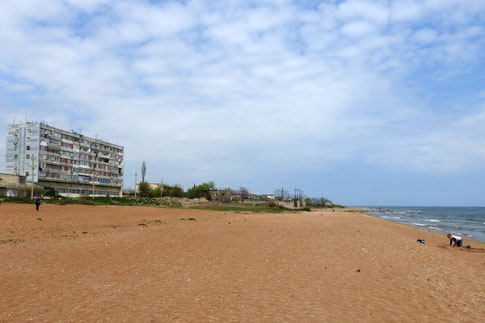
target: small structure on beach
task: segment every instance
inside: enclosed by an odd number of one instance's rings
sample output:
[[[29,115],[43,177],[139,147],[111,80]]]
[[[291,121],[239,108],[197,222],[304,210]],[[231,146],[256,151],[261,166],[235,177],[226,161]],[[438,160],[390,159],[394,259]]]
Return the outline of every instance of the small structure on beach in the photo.
[[[14,174],[0,173],[0,197],[25,197],[30,195],[32,183],[26,183],[26,176],[23,176]],[[34,185],[34,189],[37,195],[39,192],[39,190],[43,191],[43,188],[36,185]]]

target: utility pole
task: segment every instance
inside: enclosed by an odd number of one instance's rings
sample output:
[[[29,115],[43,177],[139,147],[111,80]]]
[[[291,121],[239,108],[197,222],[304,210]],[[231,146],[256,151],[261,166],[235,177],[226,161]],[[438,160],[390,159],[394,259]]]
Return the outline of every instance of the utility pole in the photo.
[[[137,172],[135,172],[135,197],[137,197],[137,187],[136,189],[137,183]]]
[[[96,170],[96,164],[97,163],[93,163],[93,194],[92,196],[94,200],[95,197],[95,186]],[[97,161],[98,154],[95,154],[94,161],[95,162]]]
[[[95,188],[94,184],[95,186],[95,171],[93,168],[93,176],[92,191],[92,198],[94,199]]]
[[[35,155],[31,155],[32,172],[31,173],[31,199],[35,198],[34,197],[34,167],[35,159]]]
[[[161,194],[160,196],[162,199],[163,195],[163,180],[161,180],[161,184],[160,188]]]

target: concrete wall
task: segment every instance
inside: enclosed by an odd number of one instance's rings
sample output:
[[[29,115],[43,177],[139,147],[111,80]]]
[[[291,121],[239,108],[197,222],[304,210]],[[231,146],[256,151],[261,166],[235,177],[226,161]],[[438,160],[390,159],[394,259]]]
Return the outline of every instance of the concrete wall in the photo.
[[[17,188],[21,183],[21,179],[23,179],[25,184],[25,178],[18,175],[0,173],[0,187]]]
[[[1,173],[0,174],[0,196],[7,197],[26,197],[30,196],[32,188],[32,183],[25,183],[25,177],[23,176]],[[34,195],[37,196],[41,195],[43,192],[43,188],[34,184]]]

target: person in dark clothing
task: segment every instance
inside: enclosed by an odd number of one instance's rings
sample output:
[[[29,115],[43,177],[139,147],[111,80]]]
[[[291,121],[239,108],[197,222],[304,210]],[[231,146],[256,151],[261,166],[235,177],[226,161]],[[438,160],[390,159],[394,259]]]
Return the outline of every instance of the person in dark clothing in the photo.
[[[454,248],[455,246],[462,247],[463,241],[463,239],[461,237],[449,234],[447,236],[450,240],[450,247],[453,244]],[[454,242],[454,244],[452,243]]]
[[[35,203],[36,205],[36,211],[39,211],[40,204],[40,202],[41,204],[40,199],[37,199]]]

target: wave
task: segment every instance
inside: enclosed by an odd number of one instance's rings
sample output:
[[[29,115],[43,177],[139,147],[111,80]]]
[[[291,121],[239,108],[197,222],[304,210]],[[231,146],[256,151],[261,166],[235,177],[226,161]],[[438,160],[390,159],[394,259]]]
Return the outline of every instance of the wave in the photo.
[[[416,223],[412,223],[413,225],[422,226],[428,226],[426,224]]]
[[[485,241],[485,208],[480,208],[477,212],[475,209],[459,208],[431,208],[416,210],[418,209],[399,208],[401,209],[383,209],[382,211],[370,212],[365,213],[391,221],[416,227],[424,230],[428,230],[440,233],[450,233],[469,238],[471,236],[475,239]]]

